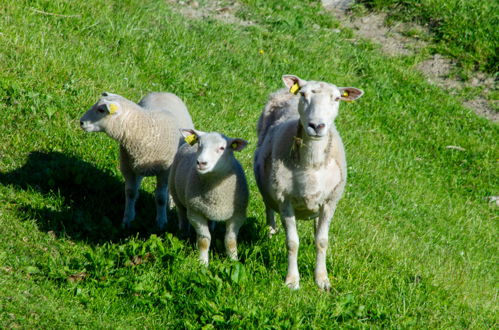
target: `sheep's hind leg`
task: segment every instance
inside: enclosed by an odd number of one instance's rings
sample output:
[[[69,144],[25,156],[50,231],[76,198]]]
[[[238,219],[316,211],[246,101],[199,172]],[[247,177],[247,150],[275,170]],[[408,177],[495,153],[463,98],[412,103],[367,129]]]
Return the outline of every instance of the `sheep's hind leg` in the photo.
[[[188,211],[188,217],[189,221],[194,228],[197,234],[197,243],[199,251],[199,255],[200,263],[207,266],[209,262],[209,248],[211,240],[211,236],[208,225],[208,220],[204,217],[200,215]]]
[[[328,206],[326,205],[322,207],[318,220],[316,222],[315,239],[316,251],[316,255],[315,280],[316,283],[321,290],[329,291],[331,286],[328,277],[326,265],[326,256],[328,245],[329,227],[337,204]]]
[[[190,233],[190,229],[189,222],[187,216],[187,210],[182,206],[177,204],[176,209],[177,209],[178,225],[179,233],[187,237]]]
[[[266,211],[265,209],[266,214],[267,224],[269,232],[269,237],[273,237],[272,236],[277,233],[277,228],[275,218],[275,212],[270,207],[266,205]]]
[[[122,228],[129,228],[131,223],[135,218],[136,213],[135,210],[135,205],[139,195],[139,188],[143,177],[135,175],[128,175],[125,179],[125,198],[126,196],[124,217],[122,223]]]
[[[233,260],[238,260],[237,245],[237,236],[239,231],[245,220],[245,217],[233,217],[226,222],[225,246],[227,255]]]
[[[167,218],[167,212],[169,200],[168,187],[168,172],[161,174],[157,176],[157,182],[155,194],[156,208],[156,224],[160,230],[164,230],[167,224],[168,219]]]
[[[292,206],[289,202],[281,206],[280,214],[282,223],[286,230],[286,241],[288,253],[288,269],[286,278],[285,283],[289,288],[294,290],[299,289],[299,284],[300,278],[298,270],[298,265],[297,260],[298,256],[299,240],[296,224],[296,220]]]

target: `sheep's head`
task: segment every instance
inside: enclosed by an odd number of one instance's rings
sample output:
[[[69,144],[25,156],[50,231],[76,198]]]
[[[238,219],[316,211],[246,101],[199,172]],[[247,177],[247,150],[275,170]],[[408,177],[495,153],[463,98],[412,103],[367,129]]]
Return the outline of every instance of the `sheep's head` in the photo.
[[[198,146],[196,158],[196,169],[199,174],[205,174],[213,172],[221,173],[227,171],[232,164],[233,152],[236,151],[240,151],[246,147],[247,141],[237,138],[230,138],[216,132],[211,132],[207,133],[192,129],[181,129],[181,133],[189,144],[193,145],[197,144]]]
[[[339,101],[352,101],[361,97],[365,93],[361,90],[353,87],[338,87],[330,83],[314,81],[305,81],[294,75],[284,75],[282,78],[285,85],[289,88],[291,93],[299,95],[298,109],[302,126],[307,135],[314,139],[320,139],[326,135],[338,113]]]
[[[106,131],[108,121],[110,120],[111,116],[115,116],[119,115],[122,110],[121,107],[121,101],[125,99],[118,95],[104,92],[101,99],[96,103],[82,116],[80,120],[80,124],[81,128],[87,132],[99,132]]]

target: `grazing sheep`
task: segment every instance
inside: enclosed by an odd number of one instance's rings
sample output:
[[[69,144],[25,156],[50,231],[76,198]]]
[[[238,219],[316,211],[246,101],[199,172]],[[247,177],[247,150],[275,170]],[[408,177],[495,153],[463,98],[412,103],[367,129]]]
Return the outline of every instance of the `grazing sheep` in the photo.
[[[208,264],[208,253],[211,237],[208,225],[209,220],[226,222],[225,247],[228,255],[232,260],[237,260],[237,235],[240,228],[246,219],[246,212],[249,196],[246,178],[243,169],[234,156],[233,152],[242,150],[247,145],[247,141],[237,138],[230,138],[215,132],[207,133],[191,129],[181,129],[188,143],[180,147],[172,165],[170,173],[170,193],[177,208],[180,224],[186,224],[187,218],[196,231],[198,247],[200,252],[200,260],[202,264]]]
[[[315,282],[321,289],[330,290],[326,266],[326,252],[328,245],[328,233],[331,220],[346,183],[346,162],[343,144],[334,124],[334,120],[337,115],[340,100],[351,101],[362,96],[363,90],[350,87],[339,87],[325,82],[307,81],[291,75],[284,75],[283,80],[288,89],[282,89],[271,95],[258,123],[258,145],[255,152],[254,171],[258,187],[262,195],[266,208],[267,223],[272,235],[277,231],[273,211],[280,213],[282,223],[286,230],[286,241],[288,252],[288,271],[285,284],[292,289],[299,289],[299,277],[297,261],[299,242],[295,219],[315,219],[315,233],[316,257]]]
[[[176,152],[183,139],[178,130],[182,127],[193,128],[192,120],[184,103],[176,95],[169,93],[151,93],[147,95],[137,104],[119,95],[108,93],[103,93],[102,98],[89,109],[80,120],[81,128],[88,132],[104,132],[120,143],[120,168],[125,180],[125,193],[126,199],[124,216],[122,226],[128,228],[135,217],[135,204],[138,197],[138,192],[143,176],[157,176],[157,183],[155,195],[157,212],[156,221],[158,227],[163,230],[167,223],[168,191],[168,179],[170,167]]]

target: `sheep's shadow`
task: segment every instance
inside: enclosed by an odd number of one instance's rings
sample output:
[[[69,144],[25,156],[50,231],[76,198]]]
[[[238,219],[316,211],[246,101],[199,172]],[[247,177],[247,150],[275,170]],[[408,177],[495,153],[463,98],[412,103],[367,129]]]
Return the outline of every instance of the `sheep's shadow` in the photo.
[[[100,243],[106,241],[116,241],[126,237],[133,233],[139,233],[139,236],[148,236],[155,228],[154,220],[155,216],[154,197],[149,193],[141,191],[137,206],[137,219],[133,222],[131,230],[124,231],[120,228],[124,205],[124,182],[109,171],[103,170],[88,162],[59,152],[43,152],[35,151],[30,154],[26,163],[21,167],[8,173],[0,173],[0,183],[6,185],[12,185],[19,189],[26,190],[33,190],[42,195],[40,199],[34,196],[32,200],[11,201],[17,205],[15,209],[21,219],[34,219],[37,223],[40,230],[53,232],[58,236],[65,236],[75,240],[84,240],[90,243]]]

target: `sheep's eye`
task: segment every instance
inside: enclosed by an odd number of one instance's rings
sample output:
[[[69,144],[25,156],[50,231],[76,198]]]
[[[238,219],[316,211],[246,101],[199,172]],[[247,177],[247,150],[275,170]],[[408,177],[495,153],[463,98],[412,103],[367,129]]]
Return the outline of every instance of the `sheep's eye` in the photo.
[[[340,99],[340,97],[335,97],[334,99],[335,101],[339,101]]]
[[[97,108],[97,112],[102,113],[100,114],[107,112],[102,108]]]
[[[225,149],[225,147],[221,146],[219,149],[220,151],[224,151]]]

